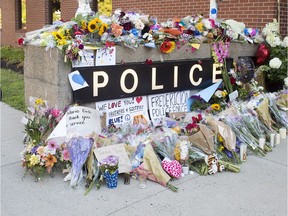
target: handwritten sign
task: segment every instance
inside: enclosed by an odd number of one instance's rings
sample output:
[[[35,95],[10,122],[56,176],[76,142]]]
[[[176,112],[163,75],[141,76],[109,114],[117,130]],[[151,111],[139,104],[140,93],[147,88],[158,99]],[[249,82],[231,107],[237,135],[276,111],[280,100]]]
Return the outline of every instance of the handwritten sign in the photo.
[[[74,106],[69,109],[66,114],[66,124],[67,134],[69,134],[73,133],[79,135],[84,135],[82,136],[88,135],[93,132],[100,134],[101,130],[100,117],[100,113],[96,110],[88,107],[78,106]]]
[[[100,161],[110,155],[114,155],[119,157],[119,173],[122,173],[129,172],[132,170],[132,166],[127,154],[124,145],[126,144],[115,144],[117,145],[112,145],[95,149],[94,152],[95,155],[98,161]]]
[[[74,61],[72,61],[72,66],[73,68],[80,67],[86,67],[95,66],[94,50],[88,49],[83,49],[82,51],[81,49],[78,53],[80,56],[80,60]]]
[[[153,125],[157,124],[160,120],[166,116],[166,113],[177,112],[186,112],[187,110],[187,100],[190,96],[191,95],[190,91],[179,91],[177,92],[172,92],[163,94],[149,95],[148,98],[148,103],[150,114],[151,120],[153,124]]]
[[[110,100],[106,101],[96,102],[96,108],[101,114],[102,116],[105,112],[106,114],[106,124],[107,126],[112,124],[116,125],[131,124],[140,124],[138,123],[148,124],[150,123],[148,114],[147,109],[147,97],[145,96],[137,96],[139,97],[134,97],[115,100]]]
[[[100,48],[97,50],[96,57],[96,66],[102,66],[111,65],[115,65],[116,63],[116,47],[110,47],[106,48]]]

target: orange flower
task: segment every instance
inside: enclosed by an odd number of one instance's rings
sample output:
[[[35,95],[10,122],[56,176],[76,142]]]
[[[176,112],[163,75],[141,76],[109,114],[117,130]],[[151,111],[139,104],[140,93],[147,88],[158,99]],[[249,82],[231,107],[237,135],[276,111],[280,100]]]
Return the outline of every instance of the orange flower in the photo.
[[[112,23],[111,26],[113,35],[116,37],[117,37],[121,36],[123,28],[123,27],[115,23]]]
[[[176,45],[174,41],[165,41],[161,44],[160,49],[160,51],[164,53],[170,53],[174,50]]]
[[[45,158],[46,161],[45,166],[47,167],[51,167],[52,168],[57,161],[57,158],[53,155],[49,154],[48,157]]]

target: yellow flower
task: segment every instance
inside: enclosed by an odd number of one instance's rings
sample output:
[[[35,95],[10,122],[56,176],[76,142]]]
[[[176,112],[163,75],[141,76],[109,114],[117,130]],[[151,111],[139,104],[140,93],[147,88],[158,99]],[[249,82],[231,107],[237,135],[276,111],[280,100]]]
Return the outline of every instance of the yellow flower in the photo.
[[[220,151],[223,151],[224,150],[224,146],[222,144],[219,148]]]
[[[223,98],[227,96],[228,94],[226,90],[225,90],[221,92]]]
[[[42,105],[40,106],[44,105],[44,100],[40,98],[37,98],[35,101],[35,105]]]
[[[102,35],[106,30],[108,27],[109,26],[105,23],[104,22],[100,28],[99,32],[98,33],[99,36],[103,36]]]
[[[99,26],[98,26],[96,21],[94,20],[96,19],[92,20],[88,23],[88,31],[92,33],[97,32],[95,31],[99,30]]]
[[[57,43],[57,45],[63,45],[67,44],[66,38],[64,34],[64,30],[62,29],[61,29],[56,32],[52,32],[52,34],[54,37]]]
[[[203,32],[204,30],[203,26],[204,26],[202,22],[198,22],[195,26],[195,27],[199,32]]]
[[[40,162],[40,158],[36,155],[31,155],[30,159],[29,157],[30,164],[31,166],[35,166],[36,165]]]
[[[219,104],[212,104],[211,107],[214,111],[215,110],[219,111],[221,108]]]
[[[85,20],[82,20],[81,23],[81,27],[82,29],[86,29],[87,28],[87,24]]]
[[[223,137],[219,134],[218,133],[218,138],[219,142],[223,142],[224,141]]]

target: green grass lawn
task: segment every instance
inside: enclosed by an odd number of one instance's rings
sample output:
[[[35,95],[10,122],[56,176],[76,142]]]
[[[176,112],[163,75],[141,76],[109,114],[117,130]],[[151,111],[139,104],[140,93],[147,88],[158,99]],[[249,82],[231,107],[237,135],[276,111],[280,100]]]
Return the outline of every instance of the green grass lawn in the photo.
[[[1,69],[1,73],[0,78],[1,76],[1,81],[2,101],[5,103],[18,110],[25,111],[26,107],[25,105],[24,92],[24,78],[23,74],[20,74],[10,70],[5,69]]]

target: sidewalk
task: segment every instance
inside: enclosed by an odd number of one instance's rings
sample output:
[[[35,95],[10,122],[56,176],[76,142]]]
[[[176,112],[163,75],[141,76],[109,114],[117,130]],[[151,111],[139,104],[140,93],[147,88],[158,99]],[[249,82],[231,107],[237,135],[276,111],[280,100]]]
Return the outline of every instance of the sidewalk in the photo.
[[[76,190],[70,189],[69,183],[62,180],[64,176],[59,171],[53,179],[48,175],[40,182],[36,183],[30,173],[22,180],[25,170],[21,165],[19,153],[23,150],[22,142],[24,127],[20,121],[24,113],[16,110],[1,102],[1,216],[28,216],[45,215],[78,216],[82,215],[89,216],[105,216],[109,215],[118,216],[140,216],[144,215],[159,216],[206,216],[211,215],[228,216],[287,216],[287,140],[282,140],[280,145],[273,149],[265,158],[249,155],[246,162],[242,163],[240,173],[223,172],[210,176],[200,176],[196,173],[184,177],[172,183],[179,188],[177,194],[156,183],[148,181],[146,189],[139,189],[137,180],[131,179],[130,185],[124,185],[123,180],[120,175],[117,189],[112,190],[108,189],[103,185],[98,191],[94,187],[88,195],[84,196],[84,184],[79,186]]]

